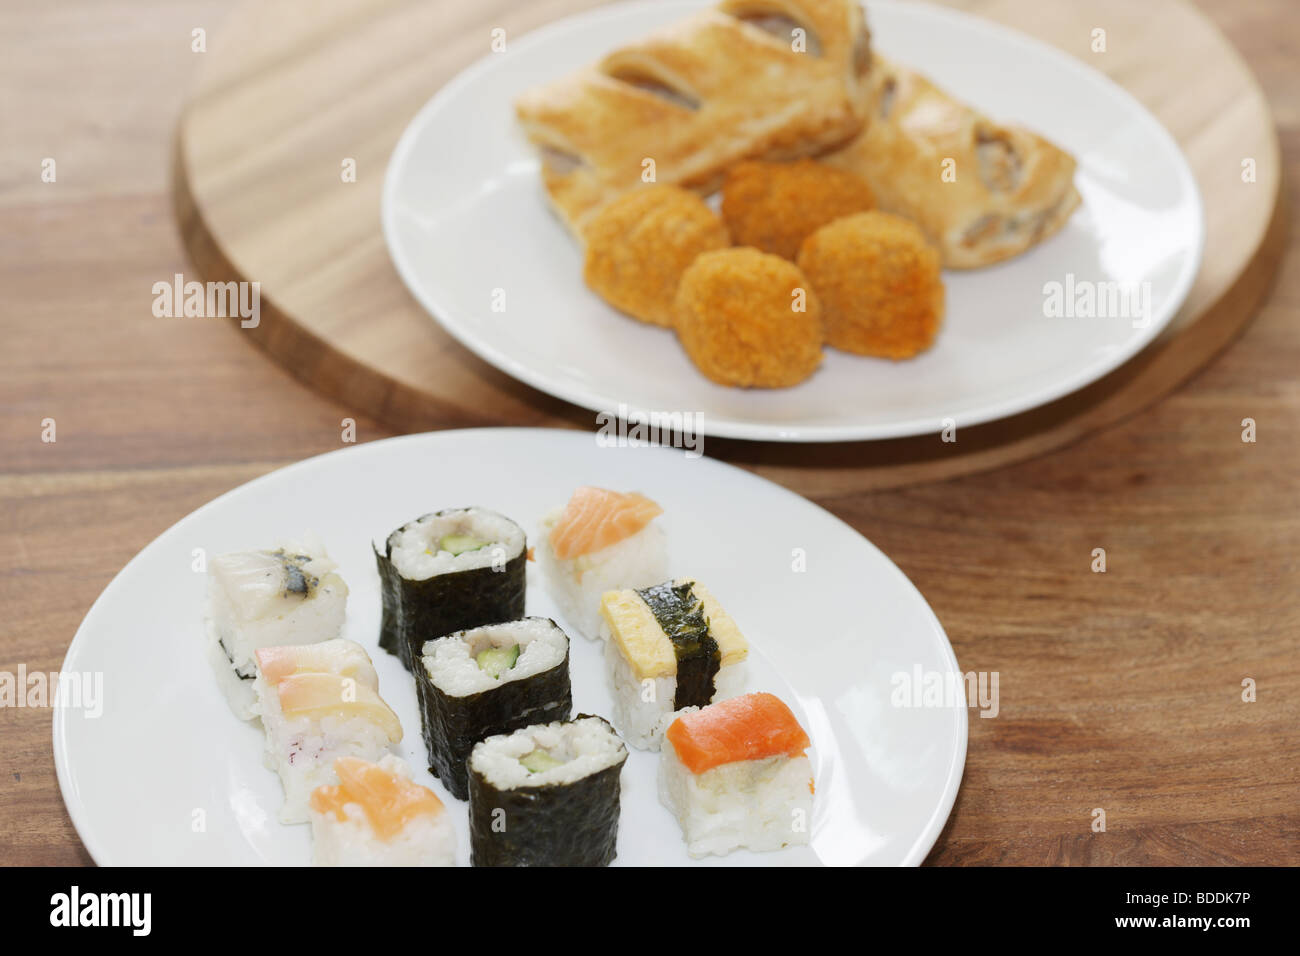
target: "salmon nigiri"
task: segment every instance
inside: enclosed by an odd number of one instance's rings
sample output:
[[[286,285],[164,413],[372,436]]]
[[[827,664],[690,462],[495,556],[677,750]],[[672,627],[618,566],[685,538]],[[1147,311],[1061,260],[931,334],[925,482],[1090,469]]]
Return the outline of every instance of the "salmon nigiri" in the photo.
[[[691,773],[698,774],[727,763],[781,756],[790,757],[802,755],[811,741],[785,703],[771,693],[751,693],[714,704],[698,711],[681,716],[668,728],[667,737],[672,743],[680,760]]]
[[[335,760],[335,771],[340,781],[337,786],[323,786],[316,789],[311,796],[311,809],[320,813],[333,813],[339,822],[348,820],[347,806],[353,804],[360,807],[375,835],[386,842],[417,818],[424,815],[434,816],[443,813],[443,804],[431,790],[414,782],[388,765],[368,762],[354,757],[340,757]]]
[[[659,772],[660,800],[677,816],[691,856],[721,855],[741,847],[763,851],[808,843],[814,790],[810,761],[805,752],[811,741],[787,705],[773,694],[753,693],[718,702],[676,718],[665,733]]]
[[[335,759],[334,768],[339,784],[320,786],[311,793],[310,810],[315,848],[315,864],[323,866],[454,866],[456,835],[441,800],[429,789],[414,782],[408,764],[391,754],[376,762],[346,756]]]
[[[579,487],[562,509],[557,509],[543,519],[536,555],[547,587],[567,623],[591,640],[600,637],[600,597],[605,591],[649,586],[668,578],[667,539],[655,519],[664,512],[658,504],[640,492],[623,492],[590,486]]]
[[[576,490],[550,533],[550,543],[556,557],[565,560],[602,550],[639,532],[664,510],[656,503],[638,492],[623,493],[590,486],[582,486]]]

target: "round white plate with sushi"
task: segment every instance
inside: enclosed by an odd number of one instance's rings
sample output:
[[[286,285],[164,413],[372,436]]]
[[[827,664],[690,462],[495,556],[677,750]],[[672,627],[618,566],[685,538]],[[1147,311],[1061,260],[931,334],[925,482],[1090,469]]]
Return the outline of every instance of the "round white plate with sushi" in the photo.
[[[514,38],[445,85],[412,120],[391,156],[382,197],[382,230],[395,268],[414,297],[443,328],[482,359],[537,389],[593,410],[640,422],[674,412],[696,412],[703,433],[745,439],[801,442],[887,439],[979,424],[1046,404],[1104,377],[1151,343],[1181,307],[1199,267],[1206,230],[1198,188],[1178,144],[1141,104],[1102,74],[1053,47],[968,14],[920,3],[871,0],[865,5],[874,50],[921,73],[992,118],[1036,131],[1078,159],[1074,183],[1083,201],[1060,231],[1016,257],[981,269],[945,270],[946,314],[934,345],[913,359],[895,362],[826,349],[822,366],[791,389],[741,389],[713,384],[696,369],[671,331],[622,316],[583,283],[583,252],[548,205],[536,152],[514,118],[518,96],[709,4],[707,0],[655,0],[610,5]]]
[[[481,429],[408,436],[343,449],[284,468],[231,491],[178,522],[135,557],[96,600],[68,650],[62,670],[102,689],[93,707],[57,707],[53,727],[57,775],[73,824],[100,865],[516,864],[713,865],[918,865],[933,845],[953,805],[965,764],[966,695],[930,692],[963,685],[953,651],[935,614],[898,568],[858,532],[801,497],[740,469],[672,448],[599,446],[587,435],[553,430]]]

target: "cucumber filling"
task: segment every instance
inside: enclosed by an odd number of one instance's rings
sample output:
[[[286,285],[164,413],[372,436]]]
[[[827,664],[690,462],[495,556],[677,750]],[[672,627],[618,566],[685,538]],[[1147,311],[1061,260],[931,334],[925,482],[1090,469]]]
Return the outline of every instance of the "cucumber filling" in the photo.
[[[531,773],[537,773],[563,766],[564,762],[557,759],[544,749],[538,748],[519,758],[521,764]]]
[[[479,668],[493,678],[499,680],[503,674],[514,667],[518,659],[520,651],[519,644],[508,647],[491,647],[478,653],[475,659]]]
[[[439,540],[438,547],[440,551],[446,551],[457,556],[461,554],[479,550],[485,547],[490,543],[472,535],[464,534],[446,534]]]

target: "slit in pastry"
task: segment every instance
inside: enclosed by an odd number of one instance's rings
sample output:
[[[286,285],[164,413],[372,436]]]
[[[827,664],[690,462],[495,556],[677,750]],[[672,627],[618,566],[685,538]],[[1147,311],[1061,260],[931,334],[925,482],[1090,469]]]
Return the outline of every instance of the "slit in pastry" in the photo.
[[[539,150],[542,166],[549,172],[557,176],[565,176],[585,165],[581,157],[573,153],[551,146],[540,146]]]
[[[804,52],[816,57],[822,57],[822,49],[820,41],[816,34],[785,14],[759,8],[749,12],[733,13],[736,19],[756,27],[776,39],[793,47],[796,30],[803,30],[806,42]]]
[[[607,75],[617,81],[654,95],[667,102],[687,110],[699,110],[700,100],[688,92],[680,90],[662,79],[628,66],[613,67],[606,70]]]

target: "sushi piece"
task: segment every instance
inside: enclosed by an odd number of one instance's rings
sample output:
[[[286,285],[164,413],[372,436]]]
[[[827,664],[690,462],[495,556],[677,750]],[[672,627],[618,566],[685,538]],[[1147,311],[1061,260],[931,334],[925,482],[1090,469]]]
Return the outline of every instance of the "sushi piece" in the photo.
[[[339,783],[334,767],[338,757],[354,757],[377,762],[404,735],[397,717],[378,694],[378,680],[370,658],[361,646],[343,638],[312,645],[269,647],[255,651],[259,669],[254,685],[266,740],[264,763],[280,775],[285,797],[279,818],[282,823],[307,823],[309,795],[319,786]]]
[[[658,785],[661,802],[677,816],[690,856],[723,855],[739,847],[762,851],[808,843],[814,787],[810,761],[805,752],[811,741],[786,704],[770,693],[749,693],[678,716],[667,729],[661,750]]]
[[[414,671],[422,646],[427,640],[467,628],[519,618],[524,614],[526,542],[523,530],[510,519],[487,509],[473,507],[439,511],[410,522],[389,535],[383,551],[375,550],[382,591],[383,611],[379,645],[399,658],[409,671]]]
[[[533,725],[506,735],[492,736],[474,746],[469,763],[469,804],[472,865],[477,866],[605,866],[615,858],[620,806],[620,774],[628,752],[610,724],[600,717],[580,715],[572,721]]]
[[[568,637],[553,621],[535,617],[463,631],[425,643],[415,679],[430,772],[436,774],[455,797],[464,801],[468,795],[467,762],[474,745],[490,735],[507,733],[532,724],[569,719],[571,708]]]
[[[397,756],[387,755],[374,764],[354,757],[338,757],[333,764],[339,784],[320,786],[311,793],[310,806],[315,866],[455,866],[456,831],[442,803],[431,790],[413,782],[410,767]]]
[[[600,598],[605,591],[626,588],[648,587],[668,577],[667,538],[662,528],[652,522],[663,511],[656,503],[639,493],[624,493],[586,486],[577,489],[564,509],[554,511],[543,520],[537,558],[547,590],[559,608],[562,616],[589,639],[597,639],[601,630]]]
[[[254,653],[262,647],[305,644],[338,638],[343,626],[348,589],[319,544],[304,544],[270,550],[229,553],[210,561],[206,621],[209,661],[234,714],[245,720],[254,718],[256,663]]]
[[[700,706],[738,694],[743,687],[743,663],[748,654],[748,644],[734,621],[705,587],[691,579],[679,579],[643,589],[607,592],[602,599],[602,633],[606,640],[605,657],[614,704],[614,722],[627,742],[640,749],[656,750],[670,714],[685,707]]]

